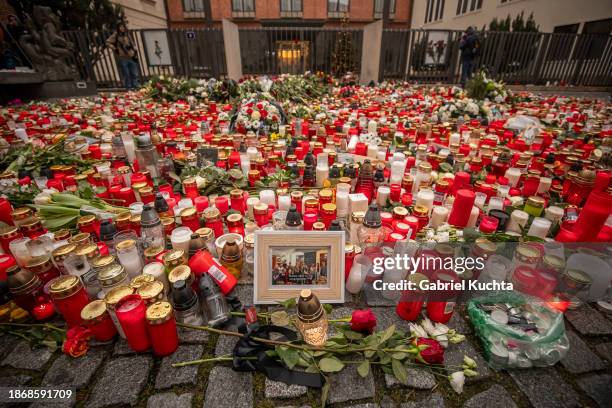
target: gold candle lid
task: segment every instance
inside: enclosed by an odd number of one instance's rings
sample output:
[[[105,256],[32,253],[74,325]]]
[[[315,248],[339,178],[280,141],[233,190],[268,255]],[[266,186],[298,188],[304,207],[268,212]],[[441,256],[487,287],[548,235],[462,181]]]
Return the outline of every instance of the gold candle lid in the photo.
[[[79,291],[83,286],[79,277],[72,275],[63,275],[53,279],[50,284],[49,293],[53,299],[63,299],[68,297]]]
[[[117,305],[123,298],[129,295],[133,294],[133,289],[128,286],[120,286],[115,288],[114,288],[108,292],[105,296],[104,300],[107,306],[113,307]]]
[[[144,284],[136,289],[136,293],[141,296],[145,303],[150,303],[155,300],[163,296],[164,286],[162,282],[153,279],[153,280]]]
[[[94,300],[86,305],[81,311],[81,319],[85,322],[92,322],[97,320],[104,316],[107,311],[106,304],[104,300]]]
[[[103,268],[111,265],[116,262],[116,259],[114,255],[106,255],[104,256],[100,256],[96,258],[92,261],[92,267],[95,269]]]
[[[155,279],[153,275],[143,274],[137,276],[133,278],[130,284],[130,288],[131,286],[134,290],[138,290],[141,287],[146,284],[154,281]]]
[[[153,304],[148,307],[146,311],[146,318],[149,324],[160,324],[165,322],[171,319],[173,315],[173,311],[172,307],[169,302],[161,301]]]
[[[193,275],[189,266],[185,265],[179,265],[174,268],[169,272],[168,276],[168,280],[171,285],[180,280],[190,281]]]

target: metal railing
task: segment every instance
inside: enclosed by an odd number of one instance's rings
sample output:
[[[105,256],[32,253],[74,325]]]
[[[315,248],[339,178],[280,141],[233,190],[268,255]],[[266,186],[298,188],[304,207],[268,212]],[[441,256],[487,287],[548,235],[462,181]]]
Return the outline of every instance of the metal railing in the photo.
[[[513,84],[542,84],[553,83],[584,86],[612,86],[612,35],[584,34],[479,32],[481,49],[475,60],[475,71],[483,67],[494,78]],[[243,75],[261,74],[302,73],[306,71],[333,73],[341,55],[354,72],[359,73],[363,48],[363,29],[334,27],[268,27],[252,28],[240,27],[239,32],[239,44],[228,45],[240,48]],[[135,30],[130,32],[136,47],[142,81],[159,74],[199,78],[221,77],[227,74],[225,47],[222,30],[218,28],[165,30],[167,29]],[[435,83],[458,83],[461,71],[460,31],[441,30],[385,29],[382,35],[379,79],[393,79]],[[105,44],[111,32],[69,31],[63,34],[75,46],[73,62],[83,80],[95,81],[99,88],[122,88],[121,79],[113,53]],[[350,38],[343,43],[348,52],[340,52],[342,36]]]
[[[226,66],[222,30],[213,28],[192,30],[167,30],[163,29],[139,30],[131,30],[130,34],[136,49],[142,83],[155,75],[172,75],[199,78],[220,77],[226,74]],[[73,31],[68,31],[63,33],[66,39],[74,44],[75,51],[73,61],[74,65],[79,71],[81,79],[96,82],[98,88],[122,88],[122,83],[115,56],[113,52],[106,44],[107,39],[111,36],[113,32]]]
[[[612,86],[612,36],[601,34],[514,33],[510,32],[479,32],[481,49],[474,62],[474,69],[486,69],[492,77],[510,84],[566,84],[586,86]],[[428,82],[455,83],[459,82],[461,66],[461,53],[459,49],[459,42],[462,35],[462,31],[434,30],[386,29],[383,33],[380,72],[382,78]]]

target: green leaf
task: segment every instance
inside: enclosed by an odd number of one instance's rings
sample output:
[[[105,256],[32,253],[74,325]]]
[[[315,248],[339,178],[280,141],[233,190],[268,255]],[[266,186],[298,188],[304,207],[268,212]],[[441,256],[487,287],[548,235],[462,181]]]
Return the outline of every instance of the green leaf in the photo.
[[[284,347],[278,347],[276,350],[279,356],[282,360],[288,367],[288,368],[293,369],[297,363],[300,357],[298,351],[294,349],[288,349],[284,350]]]
[[[347,331],[344,333],[346,338],[350,340],[361,340],[363,337],[364,336],[360,333],[352,331]]]
[[[369,374],[370,368],[370,364],[369,360],[365,360],[360,364],[358,365],[357,370],[357,371],[360,376],[365,378]]]
[[[408,379],[408,373],[406,368],[402,363],[401,361],[393,359],[391,363],[394,376],[403,384],[406,384]]]
[[[380,334],[380,343],[383,343],[390,339],[393,334],[394,334],[396,327],[395,325],[392,325],[390,326]]]
[[[330,304],[323,304],[323,307],[325,311],[327,314],[331,314],[333,309],[333,306]]]
[[[367,358],[371,358],[376,352],[375,350],[368,350],[364,352],[364,356]]]
[[[270,315],[270,319],[273,325],[280,326],[284,327],[289,325],[290,321],[289,317],[286,311],[282,310],[274,312]]]
[[[290,298],[288,299],[283,301],[277,302],[286,309],[289,309],[296,306],[296,298]]]
[[[319,357],[324,355],[328,353],[325,351],[315,351],[313,354],[314,357]]]
[[[402,352],[394,352],[391,357],[394,359],[398,360],[402,360],[402,359],[406,358],[407,354],[407,351],[406,353]]]
[[[341,371],[344,367],[344,365],[340,360],[335,357],[326,357],[322,359],[321,359],[319,363],[319,366],[322,372],[337,372]]]
[[[325,408],[329,392],[330,388],[330,383],[328,382],[326,382],[323,387],[322,389],[321,402],[322,408]]]
[[[266,350],[265,352],[267,356],[273,358],[278,356],[278,353],[274,350]]]

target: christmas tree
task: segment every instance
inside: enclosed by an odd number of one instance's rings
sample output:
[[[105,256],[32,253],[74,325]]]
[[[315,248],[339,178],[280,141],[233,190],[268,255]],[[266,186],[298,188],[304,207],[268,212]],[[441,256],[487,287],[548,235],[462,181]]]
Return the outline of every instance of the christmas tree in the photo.
[[[345,14],[342,20],[342,30],[338,32],[335,49],[333,55],[333,63],[332,72],[336,77],[340,77],[354,70],[352,35],[351,31],[348,29],[349,25],[348,13]]]

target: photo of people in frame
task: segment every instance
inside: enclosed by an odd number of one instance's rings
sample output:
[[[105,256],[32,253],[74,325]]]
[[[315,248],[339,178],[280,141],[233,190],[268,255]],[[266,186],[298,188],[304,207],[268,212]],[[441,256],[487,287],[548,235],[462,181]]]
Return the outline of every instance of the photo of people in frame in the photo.
[[[330,251],[330,247],[270,247],[270,266],[272,286],[302,285],[327,286],[329,273],[328,267],[328,263]]]

